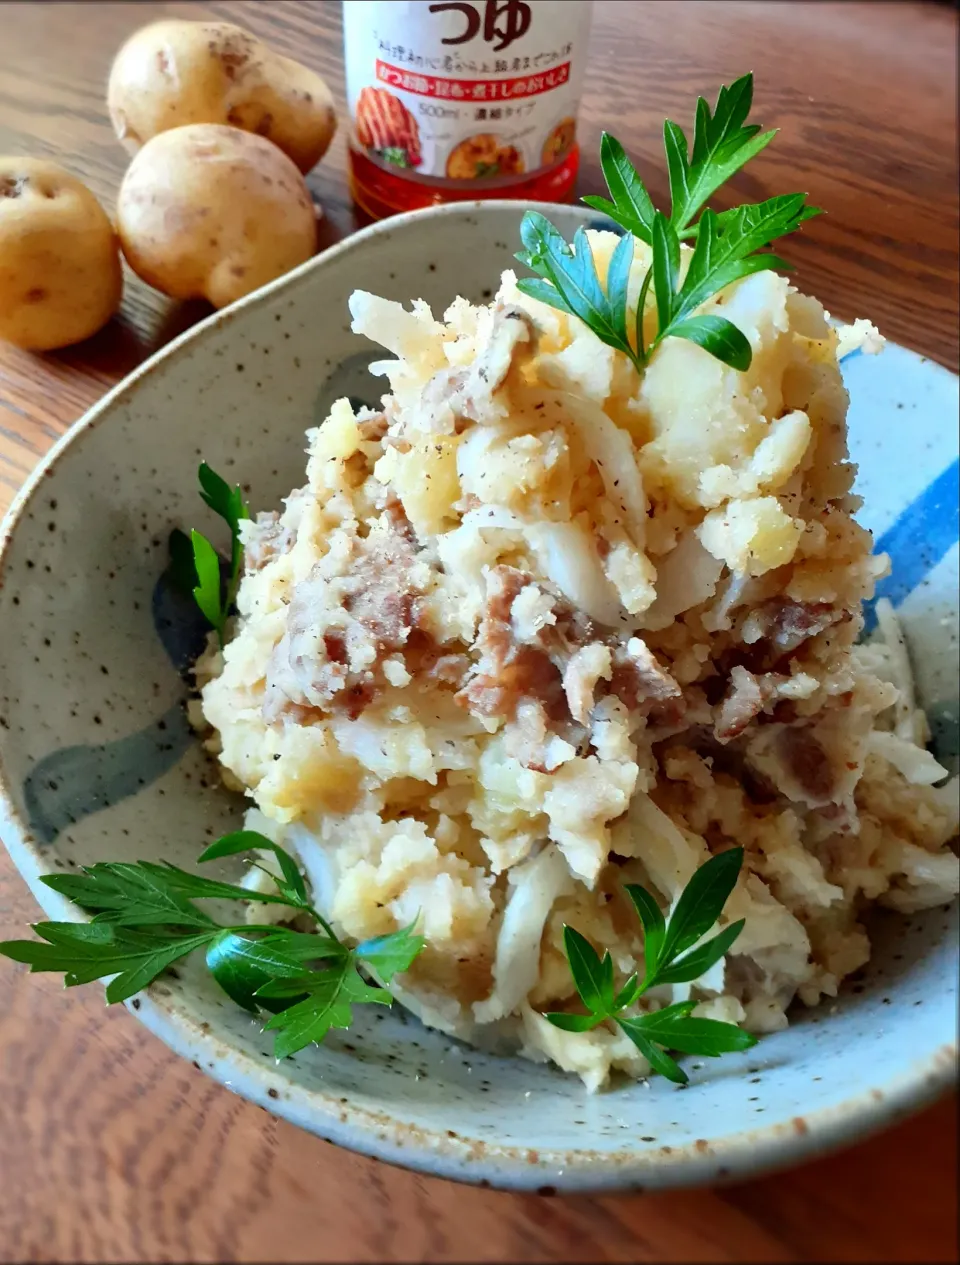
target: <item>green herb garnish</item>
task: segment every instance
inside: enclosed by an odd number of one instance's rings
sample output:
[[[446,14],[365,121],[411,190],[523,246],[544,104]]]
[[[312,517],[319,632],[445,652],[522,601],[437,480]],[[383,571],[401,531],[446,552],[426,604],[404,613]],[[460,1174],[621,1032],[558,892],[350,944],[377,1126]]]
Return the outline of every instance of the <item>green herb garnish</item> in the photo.
[[[690,1016],[696,1001],[679,1002],[645,1014],[627,1016],[623,1013],[648,991],[661,985],[693,982],[726,954],[744,927],[743,919],[728,925],[709,940],[700,943],[717,920],[737,880],[744,852],[736,847],[711,858],[696,871],[684,889],[668,922],[651,894],[639,884],[625,887],[644,928],[644,974],[632,974],[618,990],[615,985],[613,963],[608,950],[601,959],[587,939],[568,924],[564,928],[564,945],[576,989],[589,1014],[549,1013],[544,1017],[557,1027],[570,1032],[585,1032],[611,1020],[633,1041],[654,1071],[681,1085],[689,1079],[667,1050],[712,1057],[753,1047],[757,1039],[733,1024]]]
[[[389,146],[374,151],[382,160],[401,168],[409,168],[411,165],[409,158],[408,151],[402,147]]]
[[[147,986],[177,960],[203,947],[207,966],[220,987],[237,1003],[254,1013],[263,1010],[275,1012],[264,1027],[275,1032],[275,1056],[281,1059],[312,1043],[319,1043],[330,1029],[350,1026],[353,1004],[368,1002],[390,1005],[393,997],[381,985],[409,967],[425,945],[412,925],[348,948],[312,905],[294,857],[257,832],[239,831],[221,838],[201,855],[200,862],[253,849],[270,849],[279,861],[280,877],[272,875],[277,891],[262,893],[194,874],[167,863],[99,863],[74,873],[42,876],[41,882],[94,916],[89,923],[41,922],[32,927],[41,939],[0,942],[0,954],[30,966],[33,972],[63,972],[67,988],[111,976],[105,992],[108,1004],[124,1001]],[[286,906],[315,923],[320,930],[305,932],[278,925],[222,925],[193,901],[213,898],[250,901]]]
[[[208,539],[200,532],[192,530],[189,536],[175,528],[169,537],[170,574],[173,581],[182,591],[191,593],[204,616],[217,632],[221,647],[225,644],[225,625],[234,603],[239,585],[243,556],[243,548],[239,533],[239,523],[250,516],[239,486],[231,486],[205,463],[201,463],[198,473],[202,500],[226,522],[231,534],[231,548],[229,570],[225,579],[222,575],[220,557]]]
[[[515,256],[539,276],[518,281],[521,292],[584,321],[603,342],[626,354],[641,373],[665,337],[680,337],[697,344],[738,371],[749,369],[752,353],[747,338],[731,321],[715,314],[696,314],[696,309],[733,282],[761,270],[790,268],[779,256],[754,253],[821,212],[806,204],[804,193],[784,195],[718,213],[707,209],[695,223],[696,215],[719,186],[768,144],[777,132],[745,124],[752,102],[753,79],[750,73],[720,91],[713,114],[704,98],[698,98],[692,154],[682,128],[667,119],[663,126],[672,206],[669,217],[655,208],[647,190],[619,142],[605,132],[601,142],[601,165],[610,198],[591,196],[583,199],[627,230],[611,258],[605,287],[601,284],[585,230],[578,228],[571,248],[553,224],[538,212],[526,212],[520,229],[524,249]],[[652,248],[652,263],[643,282],[635,309],[628,311],[628,281],[637,237]],[[643,320],[652,284],[658,326],[649,346],[645,345]],[[697,239],[685,276],[681,281],[681,239]]]

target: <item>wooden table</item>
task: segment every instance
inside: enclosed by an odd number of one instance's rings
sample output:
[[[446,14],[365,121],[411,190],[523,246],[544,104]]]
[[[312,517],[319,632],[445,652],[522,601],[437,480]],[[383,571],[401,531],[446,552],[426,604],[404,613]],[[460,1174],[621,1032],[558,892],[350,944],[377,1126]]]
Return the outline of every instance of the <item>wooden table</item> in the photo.
[[[63,996],[52,977],[30,978],[6,962],[0,969],[0,1261],[420,1261],[487,1260],[629,1261],[946,1260],[956,1259],[956,1103],[949,1101],[857,1148],[780,1176],[710,1192],[553,1200],[456,1187],[342,1153],[243,1102],[174,1057],[121,1010],[105,1010],[96,986]],[[869,315],[892,337],[954,368],[957,360],[956,20],[949,8],[926,4],[615,3],[598,3],[583,112],[584,190],[598,190],[597,138],[611,119],[660,200],[666,191],[659,130],[665,113],[686,123],[694,98],[752,67],[757,75],[757,118],[784,133],[731,187],[739,201],[804,187],[829,213],[788,244],[800,281],[840,316]],[[342,102],[339,4],[264,3],[0,4],[0,151],[53,157],[78,173],[109,207],[125,165],[105,112],[104,85],[112,53],[133,28],[162,14],[237,20],[322,72]],[[199,315],[129,281],[121,317],[93,341],[60,354],[36,357],[0,347],[0,512],[43,452],[106,388]],[[343,134],[309,181],[326,212],[330,240],[357,226],[344,179]],[[13,936],[38,911],[4,854],[0,862],[0,937]]]

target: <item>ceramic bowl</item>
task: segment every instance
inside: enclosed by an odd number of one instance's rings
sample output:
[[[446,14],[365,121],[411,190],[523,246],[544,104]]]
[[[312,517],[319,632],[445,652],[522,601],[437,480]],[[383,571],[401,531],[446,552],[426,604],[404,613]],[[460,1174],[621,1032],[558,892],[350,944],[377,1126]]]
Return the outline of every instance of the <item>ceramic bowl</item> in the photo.
[[[520,208],[488,202],[419,213],[372,227],[174,341],[111,392],[63,437],[29,481],[4,524],[0,576],[0,831],[15,863],[48,915],[67,919],[78,914],[37,880],[46,873],[105,859],[166,859],[189,867],[205,841],[238,823],[241,801],[221,789],[183,721],[184,669],[197,645],[198,623],[160,581],[171,525],[203,524],[195,488],[200,458],[247,487],[254,508],[272,507],[303,478],[305,431],[340,394],[374,401],[382,388],[365,373],[373,348],[350,333],[346,297],[358,286],[404,301],[419,295],[442,309],[458,292],[475,301],[488,299],[517,245]],[[877,921],[873,962],[835,1004],[797,1014],[793,1025],[746,1054],[692,1065],[692,1084],[682,1091],[662,1080],[622,1086],[590,1098],[576,1079],[523,1061],[483,1055],[424,1028],[400,1010],[362,1015],[355,1027],[278,1065],[259,1026],[190,962],[128,1003],[149,1030],[228,1087],[326,1139],[413,1168],[473,1182],[528,1189],[660,1188],[719,1179],[787,1163],[856,1137],[935,1097],[954,1075],[957,975],[955,909]],[[899,565],[890,591],[905,620],[942,759],[956,755],[956,469],[951,420],[956,418],[957,379],[908,352],[891,346],[881,358],[858,358],[848,365],[854,454],[862,461],[865,516]],[[549,211],[568,235],[589,213],[553,207]]]

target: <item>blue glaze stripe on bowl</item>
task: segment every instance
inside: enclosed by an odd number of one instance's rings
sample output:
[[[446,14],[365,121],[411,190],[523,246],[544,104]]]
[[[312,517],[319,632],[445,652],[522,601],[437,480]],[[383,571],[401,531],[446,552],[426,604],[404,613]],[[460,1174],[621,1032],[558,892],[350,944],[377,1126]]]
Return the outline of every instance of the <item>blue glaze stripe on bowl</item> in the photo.
[[[878,584],[874,598],[864,606],[865,631],[870,632],[876,623],[875,604],[881,598],[888,598],[897,608],[960,539],[960,458],[929,484],[924,491],[909,504],[876,542],[875,551],[890,555],[892,572]]]

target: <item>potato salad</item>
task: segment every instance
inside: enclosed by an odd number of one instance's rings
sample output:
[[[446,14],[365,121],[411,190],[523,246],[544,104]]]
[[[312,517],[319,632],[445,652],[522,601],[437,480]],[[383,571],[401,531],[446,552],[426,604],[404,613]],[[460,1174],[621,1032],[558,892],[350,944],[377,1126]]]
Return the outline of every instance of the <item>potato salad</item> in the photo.
[[[650,989],[640,1010],[695,1001],[694,1013],[765,1034],[786,1025],[789,1003],[818,1004],[871,954],[861,914],[872,901],[906,912],[948,901],[958,888],[955,799],[931,753],[891,608],[880,605],[881,637],[860,646],[861,606],[888,565],[856,521],[838,349],[853,338],[875,351],[882,342],[869,324],[836,330],[820,304],[768,269],[721,289],[700,311],[720,314],[749,341],[750,367],[738,370],[682,336],[663,340],[643,370],[580,320],[522,291],[510,270],[487,306],[456,299],[443,315],[357,291],[350,301],[354,329],[387,351],[371,370],[387,380],[380,409],[356,408],[342,398],[309,437],[306,482],[278,509],[240,524],[246,559],[233,635],[201,659],[202,720],[227,782],[249,796],[248,825],[298,856],[318,907],[340,935],[356,942],[418,922],[426,947],[391,991],[426,1023],[472,1043],[509,1046],[601,1085],[613,1069],[644,1077],[650,1065],[621,1030],[564,1031],[543,1016],[579,1005],[563,947],[563,926],[574,927],[627,974],[643,959],[644,937],[623,889],[642,883],[668,911],[702,862],[734,845],[744,848],[744,863],[722,919],[745,921],[734,947],[699,979]],[[600,278],[607,278],[619,236],[597,230],[585,234]],[[634,307],[650,263],[650,247],[637,240],[626,288]]]

